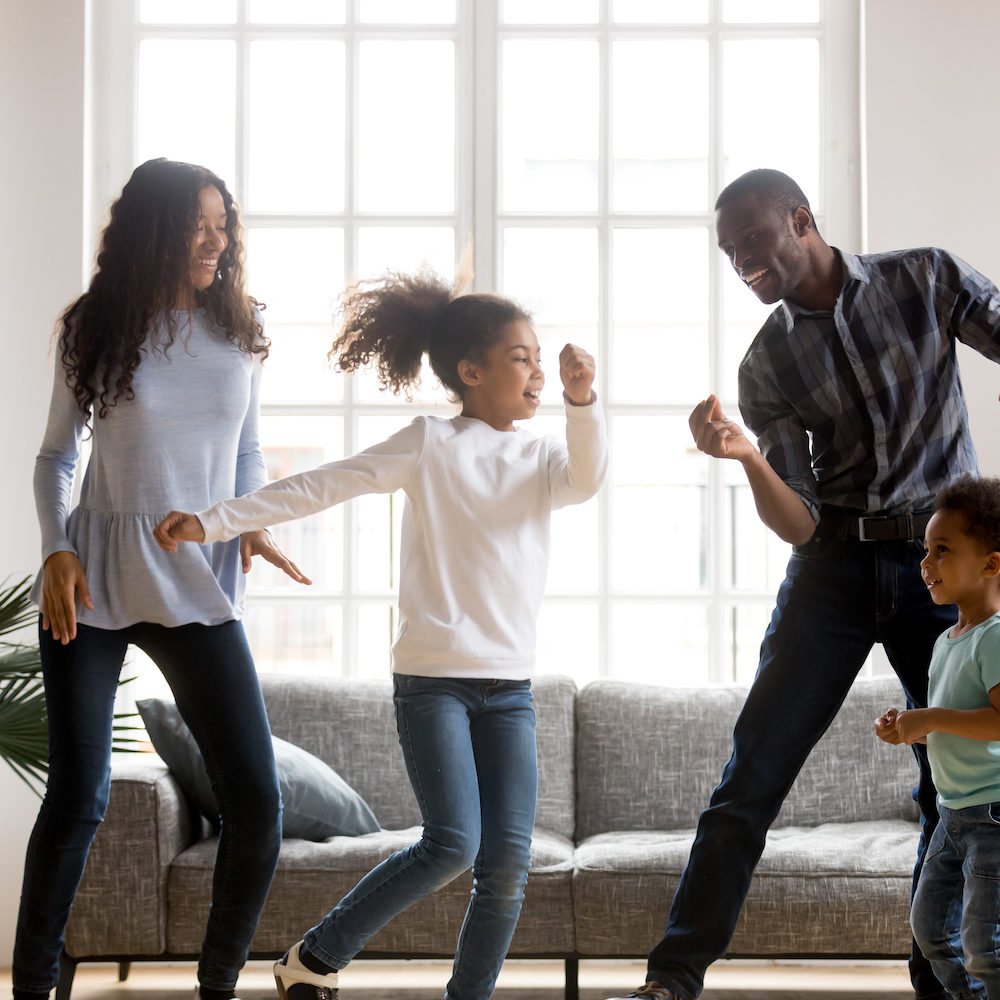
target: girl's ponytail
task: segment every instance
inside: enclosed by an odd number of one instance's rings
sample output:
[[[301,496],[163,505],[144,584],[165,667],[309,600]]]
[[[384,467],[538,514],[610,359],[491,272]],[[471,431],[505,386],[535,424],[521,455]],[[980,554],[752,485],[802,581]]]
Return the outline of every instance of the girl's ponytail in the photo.
[[[346,290],[342,298],[342,319],[340,332],[334,341],[328,357],[335,358],[338,371],[353,372],[376,360],[375,368],[380,385],[398,395],[419,382],[423,354],[428,351],[442,315],[454,296],[454,290],[430,271],[421,271],[413,276],[390,271],[384,278],[357,283]]]
[[[374,362],[379,384],[395,394],[406,392],[420,380],[423,356],[426,351],[434,374],[455,399],[461,399],[466,389],[457,372],[460,360],[481,361],[508,323],[531,318],[510,300],[489,293],[458,294],[455,288],[427,269],[410,276],[391,271],[384,278],[359,283],[349,288],[342,297],[342,325],[329,353],[339,371],[353,372]]]

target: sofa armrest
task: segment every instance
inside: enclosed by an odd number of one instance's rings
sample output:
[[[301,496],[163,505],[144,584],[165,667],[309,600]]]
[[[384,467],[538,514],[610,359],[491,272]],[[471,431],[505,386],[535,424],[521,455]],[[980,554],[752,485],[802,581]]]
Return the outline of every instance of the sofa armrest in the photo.
[[[165,952],[167,913],[167,876],[172,860],[200,834],[190,806],[167,767],[154,754],[120,754],[113,758],[110,797],[104,820],[95,838],[67,926],[65,950],[73,958],[126,955],[156,955]]]

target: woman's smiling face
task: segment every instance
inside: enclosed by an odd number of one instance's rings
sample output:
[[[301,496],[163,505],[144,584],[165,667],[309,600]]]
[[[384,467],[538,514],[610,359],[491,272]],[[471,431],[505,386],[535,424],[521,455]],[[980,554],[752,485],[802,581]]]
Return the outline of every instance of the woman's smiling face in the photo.
[[[228,246],[227,222],[228,218],[222,194],[214,185],[207,185],[199,192],[199,206],[195,229],[191,237],[188,276],[178,293],[178,308],[192,308],[195,304],[195,292],[207,290],[214,283],[218,269],[220,256]]]

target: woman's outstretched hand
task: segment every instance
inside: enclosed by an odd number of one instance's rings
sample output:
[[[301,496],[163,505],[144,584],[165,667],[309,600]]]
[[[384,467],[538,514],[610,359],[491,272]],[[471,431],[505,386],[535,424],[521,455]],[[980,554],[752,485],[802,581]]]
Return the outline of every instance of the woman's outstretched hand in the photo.
[[[154,529],[154,536],[161,549],[168,552],[177,551],[179,541],[191,541],[201,543],[205,541],[205,530],[196,515],[174,510],[170,512]]]
[[[42,584],[42,629],[51,630],[54,639],[65,645],[76,637],[76,609],[77,601],[89,610],[94,610],[84,570],[76,554],[65,549],[51,554],[44,562]]]
[[[251,568],[253,555],[258,555],[282,571],[295,581],[307,585],[311,585],[312,581],[304,575],[294,563],[285,556],[277,546],[269,532],[265,529],[260,529],[244,533],[241,537],[240,548],[243,572],[248,573]]]

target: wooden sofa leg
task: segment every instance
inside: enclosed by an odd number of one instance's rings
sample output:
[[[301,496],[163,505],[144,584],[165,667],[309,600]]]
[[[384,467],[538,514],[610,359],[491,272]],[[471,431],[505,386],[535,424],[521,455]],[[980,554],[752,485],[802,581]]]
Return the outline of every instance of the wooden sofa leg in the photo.
[[[55,1000],[69,1000],[76,969],[77,963],[71,959],[64,952],[60,955],[59,966],[59,978],[55,995]]]
[[[132,963],[129,961],[120,961],[118,967],[118,982],[125,982],[129,975]]]
[[[579,959],[565,959],[565,1000],[579,1000]]]

